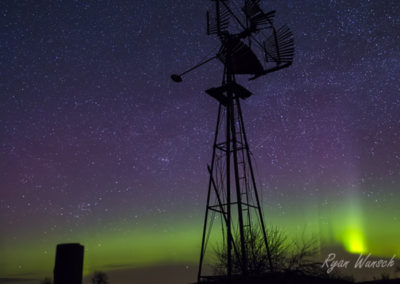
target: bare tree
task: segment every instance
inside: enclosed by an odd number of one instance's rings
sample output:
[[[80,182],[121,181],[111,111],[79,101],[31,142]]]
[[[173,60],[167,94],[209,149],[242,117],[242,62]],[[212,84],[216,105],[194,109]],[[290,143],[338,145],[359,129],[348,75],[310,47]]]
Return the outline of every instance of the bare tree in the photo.
[[[107,274],[101,271],[95,271],[93,276],[92,279],[92,283],[95,284],[108,284],[108,278]]]
[[[51,279],[46,277],[47,278],[44,278],[41,282],[41,284],[52,284],[52,280]]]
[[[285,254],[285,259],[283,267],[286,271],[294,272],[300,274],[318,276],[323,277],[327,275],[323,269],[322,271],[322,263],[315,260],[316,255],[318,254],[318,250],[317,241],[313,238],[306,240],[303,236],[300,240],[296,240],[291,242],[289,246],[289,250]]]
[[[280,230],[274,227],[266,231],[272,265],[275,272],[291,272],[306,275],[322,276],[323,272],[321,268],[321,263],[315,261],[315,257],[318,252],[317,242],[313,239],[306,240],[303,238],[299,241],[289,241],[286,235]],[[247,252],[247,271],[249,275],[260,275],[271,272],[268,255],[265,246],[264,238],[262,230],[246,230],[245,235],[246,248]],[[217,274],[225,274],[227,263],[227,251],[226,246],[215,250],[217,260],[214,266]],[[232,253],[232,274],[242,274],[242,260],[240,246],[236,245]],[[239,245],[239,235],[233,237],[235,243]]]

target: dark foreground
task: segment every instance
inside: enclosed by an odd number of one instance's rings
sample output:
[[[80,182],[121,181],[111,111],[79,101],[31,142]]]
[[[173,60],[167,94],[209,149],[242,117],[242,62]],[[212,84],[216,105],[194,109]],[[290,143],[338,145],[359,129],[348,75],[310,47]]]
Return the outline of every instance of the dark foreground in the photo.
[[[333,284],[342,284],[355,283],[354,281],[340,278],[326,277],[320,277],[304,275],[301,275],[293,273],[272,273],[261,276],[244,278],[242,277],[233,277],[230,282],[226,277],[210,277],[204,280],[200,283],[209,284],[274,284],[287,284],[291,283],[302,284],[320,284],[324,283]],[[381,279],[383,280],[378,280],[363,282],[357,282],[363,284],[372,284],[376,283],[383,284],[400,284],[400,279]]]

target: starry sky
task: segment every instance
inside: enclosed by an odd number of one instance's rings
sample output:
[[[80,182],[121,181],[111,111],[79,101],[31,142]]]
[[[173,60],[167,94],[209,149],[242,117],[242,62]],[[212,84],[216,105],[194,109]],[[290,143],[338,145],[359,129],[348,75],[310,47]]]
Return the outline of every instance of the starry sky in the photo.
[[[212,1],[158,0],[136,1],[1,1],[0,9],[0,282],[22,279],[39,279],[52,275],[56,243],[79,242],[85,246],[85,276],[96,270],[111,271],[122,269],[159,267],[166,263],[180,265],[195,272],[199,253],[208,179],[206,166],[210,161],[213,135],[218,106],[215,100],[204,93],[204,89],[219,86],[222,76],[222,63],[214,61],[186,76],[181,84],[172,83],[169,74],[181,72],[218,51],[218,38],[206,35],[205,13]],[[273,0],[261,3],[265,11],[276,10],[275,25],[288,24],[294,34],[296,46],[295,59],[291,67],[250,82],[243,76],[237,80],[255,94],[242,105],[250,146],[255,157],[255,173],[263,203],[266,225],[279,227],[292,237],[304,232],[318,236],[322,249],[371,254],[382,257],[400,256],[400,215],[398,207],[400,199],[400,3],[396,0],[367,1],[304,0],[282,1]]]

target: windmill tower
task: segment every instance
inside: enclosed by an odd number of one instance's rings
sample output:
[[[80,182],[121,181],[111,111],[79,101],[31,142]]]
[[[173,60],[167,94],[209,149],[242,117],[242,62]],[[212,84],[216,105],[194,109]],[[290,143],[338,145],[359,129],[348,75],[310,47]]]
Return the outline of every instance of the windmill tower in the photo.
[[[198,64],[179,75],[175,74],[170,77],[176,82],[181,82],[183,75],[214,59],[218,59],[224,66],[221,86],[206,90],[206,93],[217,100],[219,105],[211,162],[208,166],[209,179],[198,274],[198,282],[216,276],[207,276],[204,272],[204,264],[206,256],[212,253],[212,249],[208,248],[213,231],[214,221],[218,219],[221,223],[218,245],[223,247],[224,266],[221,273],[229,280],[234,276],[246,277],[255,273],[256,261],[253,256],[263,249],[264,261],[270,271],[274,271],[270,253],[264,220],[252,165],[252,158],[247,139],[240,102],[250,97],[252,93],[235,81],[239,75],[250,75],[249,81],[290,66],[292,62],[294,53],[294,46],[293,35],[286,25],[276,30],[273,24],[275,10],[265,13],[260,6],[260,0],[244,0],[241,6],[236,5],[238,1],[220,0],[212,0],[214,6],[211,12],[207,12],[207,34],[216,36],[220,41],[221,45],[216,55]],[[262,248],[258,245],[256,239],[262,234]]]

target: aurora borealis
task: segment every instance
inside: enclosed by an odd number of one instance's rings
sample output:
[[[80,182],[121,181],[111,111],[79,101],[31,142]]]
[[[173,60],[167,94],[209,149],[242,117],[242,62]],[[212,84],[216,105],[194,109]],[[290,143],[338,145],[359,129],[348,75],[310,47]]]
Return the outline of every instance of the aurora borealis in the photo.
[[[205,35],[205,12],[211,1],[134,0],[136,1],[3,1],[0,7],[0,283],[31,279],[31,283],[52,275],[56,243],[79,242],[85,246],[85,276],[98,269],[107,272],[140,268],[150,269],[166,265],[176,265],[188,271],[196,271],[199,253],[208,178],[206,165],[211,157],[212,142],[218,105],[215,100],[205,94],[203,90],[220,84],[222,65],[215,61],[188,75],[180,85],[171,82],[169,75],[184,70],[217,51],[219,46],[217,39]],[[369,253],[378,257],[400,256],[400,79],[400,4],[397,0],[367,1],[302,0],[284,1],[263,1],[264,10],[277,10],[276,25],[288,24],[295,36],[296,52],[293,66],[251,82],[242,77],[237,80],[255,94],[242,105],[249,141],[255,160],[255,172],[263,203],[266,225],[279,227],[294,238],[305,232],[318,238],[323,252]],[[130,283],[129,279],[114,281],[110,283]]]

